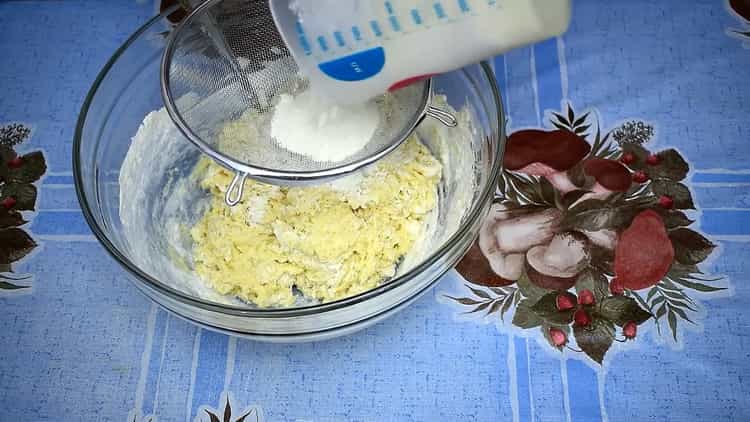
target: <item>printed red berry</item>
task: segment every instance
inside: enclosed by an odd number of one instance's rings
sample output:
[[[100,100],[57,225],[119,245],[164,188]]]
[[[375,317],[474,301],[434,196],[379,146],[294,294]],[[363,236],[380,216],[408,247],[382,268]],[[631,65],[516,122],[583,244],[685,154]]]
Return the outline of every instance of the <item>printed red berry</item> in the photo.
[[[637,324],[633,321],[628,321],[623,327],[623,335],[628,339],[633,339],[636,337],[637,331]]]
[[[7,210],[11,209],[12,208],[17,204],[17,200],[13,197],[7,197],[1,201],[0,204],[1,205]]]
[[[664,195],[659,198],[659,204],[662,208],[667,209],[672,209],[674,205],[674,201],[671,197]]]
[[[646,163],[649,165],[654,166],[660,164],[661,160],[661,159],[659,156],[655,155],[651,154],[653,155],[649,155],[646,159]]]
[[[590,305],[594,304],[595,300],[595,298],[592,292],[588,289],[583,289],[585,290],[580,291],[578,295],[578,302],[583,305]]]
[[[560,329],[556,328],[552,328],[549,330],[549,334],[552,344],[557,347],[560,348],[566,345],[568,341],[566,333]]]
[[[639,183],[644,183],[649,180],[649,178],[648,174],[643,171],[638,171],[634,173],[633,174],[632,178],[634,182]]]
[[[630,153],[626,153],[624,154],[623,154],[620,160],[623,164],[631,164],[635,162],[636,158],[634,154]]]
[[[590,315],[586,311],[582,309],[578,309],[574,314],[574,325],[581,327],[586,327],[590,325],[592,321]]]
[[[10,168],[17,168],[21,167],[22,163],[22,159],[20,157],[16,157],[8,161],[7,166]]]
[[[569,293],[560,293],[556,298],[556,306],[559,311],[565,311],[575,308],[576,304],[575,296]]]
[[[624,293],[624,285],[616,278],[610,282],[609,286],[610,292],[614,295],[623,295]]]

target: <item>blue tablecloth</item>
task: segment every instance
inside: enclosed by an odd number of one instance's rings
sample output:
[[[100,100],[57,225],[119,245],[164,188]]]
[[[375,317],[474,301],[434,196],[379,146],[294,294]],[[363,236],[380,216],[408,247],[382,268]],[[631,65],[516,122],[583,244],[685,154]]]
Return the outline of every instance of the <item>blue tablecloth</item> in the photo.
[[[0,291],[0,421],[238,420],[249,411],[246,421],[427,421],[750,420],[750,263],[750,44],[747,1],[696,0],[692,1],[575,1],[572,27],[564,36],[510,52],[491,61],[503,91],[511,133],[528,128],[554,129],[551,122],[613,134],[610,140],[639,136],[651,139],[646,146],[652,153],[675,148],[690,170],[683,182],[697,209],[686,214],[697,221],[688,228],[701,237],[673,253],[697,260],[710,285],[724,290],[700,291],[682,286],[673,291],[678,308],[639,324],[635,340],[624,341],[625,328],[616,325],[616,336],[600,365],[580,345],[555,349],[549,329],[518,329],[518,304],[511,304],[503,322],[497,305],[471,314],[463,313],[514,288],[468,285],[455,271],[447,275],[434,290],[399,315],[355,335],[315,344],[271,345],[236,339],[204,330],[171,315],[140,295],[93,237],[80,212],[71,174],[71,145],[76,118],[86,92],[110,54],[155,11],[154,3],[143,1],[8,1],[0,3],[0,124],[21,123],[32,130],[27,140],[13,148],[20,154],[42,150],[48,171],[37,183],[36,211],[22,214],[30,223],[20,226],[39,246],[13,264],[10,278],[30,274],[32,278],[4,282],[31,288]],[[16,231],[0,240],[0,258],[8,259],[16,241],[31,242]],[[4,142],[24,139],[22,131],[6,130]],[[590,113],[582,124],[567,120],[570,105],[576,118]],[[678,191],[668,207],[686,208]],[[231,418],[223,419],[227,401],[231,404]],[[462,305],[446,295],[464,299]]]

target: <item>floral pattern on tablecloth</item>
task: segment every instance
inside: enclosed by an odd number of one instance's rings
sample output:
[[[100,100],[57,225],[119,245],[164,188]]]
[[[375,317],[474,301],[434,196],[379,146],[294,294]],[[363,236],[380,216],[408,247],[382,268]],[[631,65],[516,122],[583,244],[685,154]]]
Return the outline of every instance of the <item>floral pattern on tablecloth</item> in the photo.
[[[595,109],[579,114],[569,105],[565,111],[550,113],[549,127],[518,130],[510,134],[506,148],[498,198],[492,206],[478,238],[456,269],[467,279],[465,295],[448,297],[466,308],[466,313],[497,318],[521,330],[539,330],[550,346],[563,351],[582,353],[600,365],[616,343],[635,340],[642,324],[654,324],[658,335],[667,335],[677,342],[684,324],[696,324],[702,316],[700,299],[705,300],[726,289],[726,280],[703,273],[699,265],[711,256],[716,245],[693,228],[695,208],[689,187],[684,183],[689,171],[689,164],[677,149],[649,150],[649,143],[656,135],[652,125],[641,119],[630,120],[608,131],[602,131]]]
[[[13,265],[31,253],[38,245],[24,228],[29,214],[35,211],[37,196],[36,184],[47,170],[44,154],[40,151],[19,154],[17,150],[31,135],[31,129],[22,124],[12,123],[0,127],[0,292],[22,291],[30,287],[31,275],[16,275],[13,270]]]

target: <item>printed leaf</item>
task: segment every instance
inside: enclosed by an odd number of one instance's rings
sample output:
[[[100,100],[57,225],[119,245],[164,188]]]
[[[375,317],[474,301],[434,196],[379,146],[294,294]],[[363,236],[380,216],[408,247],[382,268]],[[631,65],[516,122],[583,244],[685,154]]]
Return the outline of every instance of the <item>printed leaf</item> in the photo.
[[[525,271],[521,276],[517,282],[519,288],[524,297],[528,299],[532,304],[539,300],[543,296],[550,292],[549,290],[542,288],[531,283]]]
[[[574,214],[579,213],[584,211],[595,210],[600,209],[606,207],[606,202],[602,200],[598,199],[587,199],[577,204],[572,208],[569,211]]]
[[[595,274],[591,271],[587,271],[580,275],[575,285],[576,290],[579,294],[583,290],[589,290],[594,293],[597,303],[607,296],[609,292],[609,288],[607,280],[602,274]]]
[[[17,157],[17,153],[15,151],[11,146],[0,144],[0,170],[4,170],[7,169],[7,162]]]
[[[589,251],[591,257],[589,266],[598,273],[597,277],[603,280],[605,287],[605,291],[608,292],[608,282],[604,276],[605,275],[614,275],[613,273],[614,251],[597,245],[592,244]]]
[[[615,207],[608,207],[577,212],[566,215],[563,219],[562,226],[567,228],[591,231],[596,231],[604,229],[620,230],[628,227],[637,213],[640,212],[640,207],[628,204]],[[579,207],[577,205],[574,210]]]
[[[497,295],[502,296],[507,295],[508,293],[506,290],[501,287],[490,287],[489,289],[494,293]]]
[[[228,398],[227,401],[224,411],[223,420],[223,422],[231,422],[231,412],[232,414],[231,406]]]
[[[36,187],[31,184],[20,184],[8,183],[3,186],[1,199],[11,196],[15,198],[17,202],[13,209],[22,211],[26,210],[33,211],[35,206],[37,191]]]
[[[640,325],[653,316],[639,306],[635,299],[624,296],[614,296],[603,299],[598,311],[601,316],[608,320],[612,321],[619,326],[625,325],[628,321],[633,321]]]
[[[662,217],[664,221],[666,228],[670,230],[680,227],[687,227],[695,221],[689,219],[682,211],[675,210],[663,213]]]
[[[513,319],[512,324],[522,329],[527,329],[539,326],[543,323],[542,318],[532,311],[530,300],[523,300],[517,305]]]
[[[477,301],[473,299],[467,298],[457,298],[450,296],[446,295],[445,297],[446,297],[455,301],[463,305],[475,305],[481,303],[480,301]]]
[[[592,125],[583,125],[585,126],[577,127],[576,127],[574,132],[578,135],[581,135],[585,133],[591,126]]]
[[[496,300],[492,302],[491,301],[491,305],[488,310],[486,315],[489,315],[497,312],[503,304],[503,300]],[[501,314],[501,318],[502,320],[502,316]]]
[[[3,208],[0,208],[0,229],[5,228],[13,227],[17,227],[27,223],[27,221],[23,219],[21,213],[14,211],[8,211]]]
[[[665,303],[661,305],[661,306],[657,311],[655,315],[655,317],[658,321],[666,312],[666,303]]]
[[[573,122],[573,127],[578,127],[584,123],[589,115],[589,111],[582,116]]]
[[[574,122],[575,118],[575,115],[572,107],[568,103],[568,122]]]
[[[209,416],[210,420],[210,422],[221,422],[219,418],[214,414],[206,410],[206,412]]]
[[[0,290],[18,290],[23,289],[31,287],[29,286],[22,286],[13,284],[9,282],[4,281],[0,281]]]
[[[668,180],[660,179],[652,181],[651,188],[653,193],[658,196],[666,195],[672,198],[674,202],[674,207],[678,209],[695,209],[695,207],[689,190],[685,185]]]
[[[650,174],[656,178],[663,178],[675,181],[682,181],[687,175],[689,170],[689,166],[677,150],[670,149],[658,153],[658,157],[662,160],[658,165],[651,168]]]
[[[544,203],[554,206],[558,199],[559,194],[557,191],[548,180],[543,178],[539,180],[540,185],[541,197]]]
[[[473,288],[467,285],[467,288],[478,297],[486,299],[490,299],[490,295],[486,292],[482,290]]]
[[[0,229],[0,264],[9,264],[22,258],[32,251],[37,245],[27,233],[21,229],[17,228]]]
[[[255,414],[256,416],[256,420],[257,422],[258,418],[257,414],[255,412],[257,411],[254,409],[252,409],[235,421],[238,422],[244,422],[246,418],[253,414]]]
[[[661,296],[652,301],[652,307],[654,307],[663,302],[667,299],[666,298],[665,296]],[[657,318],[658,320],[658,317]]]
[[[510,308],[515,299],[511,298],[506,298],[503,305],[501,310],[500,311],[501,321],[504,321],[504,316]],[[513,295],[517,295],[517,293]]]
[[[552,122],[552,123],[557,129],[564,130],[569,130],[568,127],[567,127],[562,124],[556,122]]]
[[[694,323],[687,315],[684,310],[679,308],[680,307],[671,307],[670,311],[673,311],[684,320],[692,324],[694,324]]]
[[[696,265],[692,264],[687,265],[676,262],[674,262],[670,268],[668,273],[669,277],[674,278],[682,278],[690,276],[692,274],[700,274],[701,272]]]
[[[702,262],[710,255],[716,246],[703,236],[695,231],[685,228],[680,228],[670,232],[669,236],[672,242],[675,252],[675,258],[680,264],[693,265]]]
[[[573,319],[574,309],[566,311],[558,311],[556,304],[557,297],[559,293],[550,293],[544,296],[532,306],[533,312],[546,321],[555,324],[569,324]]]
[[[599,318],[595,318],[589,327],[574,327],[574,335],[578,346],[594,361],[601,364],[607,351],[608,351],[614,341],[615,333],[613,324],[609,321]]]
[[[578,190],[574,190],[567,193],[562,197],[562,204],[565,209],[569,209],[571,205],[577,201],[584,195],[590,191],[580,189]]]
[[[640,306],[645,309],[650,309],[653,307],[648,305],[644,299],[635,291],[631,291],[629,292],[639,305]]]
[[[481,304],[475,308],[473,310],[464,312],[466,314],[476,313],[486,309],[493,303],[491,302],[486,302]]]
[[[500,174],[502,175],[498,178],[498,191],[505,195],[507,193],[507,189],[508,187],[505,178],[504,174]]]
[[[567,119],[558,113],[554,112],[553,113],[553,114],[558,121],[560,123],[566,126],[567,127],[569,127],[571,124]]]
[[[677,323],[676,318],[674,312],[673,313],[671,309],[670,310],[667,315],[668,319],[669,326],[672,332],[674,340],[677,341]]]
[[[11,183],[32,183],[38,180],[47,170],[45,159],[41,151],[37,151],[21,156],[22,163],[20,167],[9,170],[7,174],[7,181]]]
[[[673,279],[674,282],[684,286],[691,289],[702,292],[714,292],[724,290],[727,288],[715,287],[711,286],[701,283],[684,279]]]

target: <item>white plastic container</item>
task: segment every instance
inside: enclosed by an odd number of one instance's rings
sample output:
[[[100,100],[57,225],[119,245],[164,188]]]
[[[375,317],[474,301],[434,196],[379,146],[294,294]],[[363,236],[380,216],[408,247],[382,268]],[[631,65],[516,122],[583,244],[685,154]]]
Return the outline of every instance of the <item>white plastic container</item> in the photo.
[[[562,34],[567,28],[570,18],[570,0],[270,0],[271,8],[278,29],[300,68],[310,80],[314,89],[340,103],[353,103],[363,101],[426,76],[451,71],[518,47]]]

